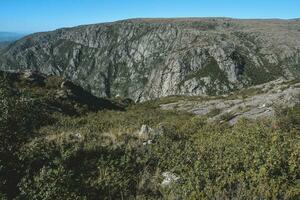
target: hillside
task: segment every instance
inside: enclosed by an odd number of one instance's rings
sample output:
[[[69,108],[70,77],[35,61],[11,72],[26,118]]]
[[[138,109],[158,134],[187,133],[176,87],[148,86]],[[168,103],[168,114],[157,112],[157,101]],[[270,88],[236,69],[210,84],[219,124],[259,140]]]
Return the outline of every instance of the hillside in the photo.
[[[127,99],[100,99],[88,93],[75,84],[59,76],[49,76],[32,71],[23,71],[16,73],[0,72],[0,199],[41,199],[45,200],[62,199],[90,200],[107,199],[263,199],[298,199],[300,192],[299,141],[300,124],[299,81],[279,81],[250,88],[227,96],[200,97],[173,96],[135,104]],[[239,106],[242,117],[233,114]],[[249,112],[259,110],[263,112],[253,112],[250,118]],[[268,100],[264,95],[273,96]],[[260,104],[267,100],[265,107]],[[266,108],[271,111],[265,113]]]
[[[37,33],[26,37],[0,51],[0,66],[2,70],[34,69],[46,74],[60,75],[73,81],[98,97],[112,97],[116,96],[127,97],[137,101],[143,101],[173,95],[216,95],[225,94],[243,88],[272,81],[280,78],[289,80],[299,78],[300,70],[300,20],[241,20],[226,18],[188,18],[186,19],[134,19],[108,23],[90,25],[61,29],[51,32]]]
[[[0,80],[6,80],[6,83],[11,89],[13,96],[18,97],[23,97],[38,102],[47,113],[59,112],[70,116],[78,116],[91,111],[96,112],[100,110],[108,109],[113,110],[124,110],[125,106],[121,101],[113,101],[103,98],[99,98],[92,95],[79,86],[78,86],[70,81],[58,76],[52,75],[48,76],[35,71],[26,70],[15,73],[0,71]],[[4,87],[3,84],[1,90]]]

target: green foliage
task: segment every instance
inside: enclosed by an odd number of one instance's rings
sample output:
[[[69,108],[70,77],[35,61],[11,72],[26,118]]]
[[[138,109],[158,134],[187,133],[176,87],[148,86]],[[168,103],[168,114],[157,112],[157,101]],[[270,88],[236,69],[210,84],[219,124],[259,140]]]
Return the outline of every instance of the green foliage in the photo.
[[[207,117],[213,117],[220,114],[221,112],[221,110],[217,108],[215,108],[211,110],[207,115]]]
[[[205,118],[182,112],[160,110],[158,105],[180,99],[182,97],[173,97],[134,105],[129,102],[125,111],[109,110],[101,110],[97,112],[87,112],[81,115],[71,116],[61,112],[53,112],[44,107],[45,102],[36,96],[32,97],[30,92],[25,95],[16,91],[6,82],[2,80],[0,90],[1,101],[0,106],[1,111],[0,122],[1,151],[0,164],[0,198],[5,199],[146,199],[297,199],[300,194],[300,157],[299,122],[300,110],[299,106],[278,111],[277,118],[256,121],[242,120],[232,127],[227,124],[207,123]],[[177,182],[164,187],[161,184],[163,180],[162,172],[172,172],[180,178]],[[144,123],[160,134],[154,136],[142,137],[137,133]],[[144,145],[145,139],[152,139],[151,144]],[[219,110],[215,109],[211,114],[213,116],[219,114]],[[230,113],[224,117],[225,122],[231,118]],[[46,115],[40,115],[41,108]],[[200,98],[194,100],[206,100]]]
[[[299,140],[295,141],[297,134],[291,133],[284,136],[282,132],[272,131],[268,126],[269,122],[257,123],[251,123],[247,121],[241,121],[232,129],[225,129],[221,130],[212,129],[209,133],[201,131],[194,137],[195,141],[193,146],[195,154],[194,161],[191,168],[187,171],[182,171],[181,177],[185,177],[184,182],[179,186],[179,190],[186,199],[191,199],[194,197],[200,197],[210,199],[230,199],[234,198],[239,199],[257,198],[268,199],[292,199],[296,197],[296,193],[289,193],[289,191],[297,191],[297,177],[300,173],[296,171],[298,158],[293,157],[298,151]],[[290,163],[294,163],[292,167]]]
[[[256,95],[261,94],[264,92],[259,88],[247,88],[245,89],[240,91],[236,91],[232,94],[225,98],[228,99],[236,99],[242,97],[242,98],[246,98]]]
[[[14,91],[9,83],[6,78],[0,79],[0,114],[1,112],[0,121],[0,192],[6,193],[9,199],[16,195],[17,190],[16,185],[18,182],[21,175],[20,171],[22,167],[17,153],[22,145],[28,141],[30,137],[33,137],[33,131],[39,127],[46,124],[44,120],[47,120],[39,106],[41,104],[37,101],[34,101],[25,97],[19,96],[17,95],[17,91]]]
[[[74,185],[74,180],[71,179],[73,175],[70,170],[66,170],[62,167],[57,168],[52,166],[53,167],[44,167],[33,177],[24,176],[19,185],[21,191],[19,199],[37,199],[50,200],[57,199],[74,200],[79,199],[81,200],[86,198],[77,196],[74,192],[72,192]]]
[[[234,113],[230,112],[226,112],[228,113],[225,113],[220,116],[220,120],[227,122],[233,118],[234,117]]]
[[[225,86],[229,89],[233,89],[229,87],[229,81],[225,72],[221,70],[217,62],[214,57],[209,57],[209,58],[206,64],[202,68],[197,71],[187,75],[185,80],[180,84],[182,84],[186,81],[191,79],[196,78],[199,82],[200,83],[207,88],[207,94],[210,95],[215,95],[219,92],[217,87],[221,86]],[[204,77],[209,77],[211,80],[211,82],[207,84],[200,79]],[[188,57],[187,56],[185,63],[187,65],[190,58]]]
[[[56,76],[49,76],[45,81],[45,87],[48,89],[56,89],[60,87],[60,86],[63,81],[64,80],[60,77]]]
[[[249,55],[249,49],[242,46],[237,46],[236,49],[231,56],[232,60],[234,61],[237,68],[236,71],[238,77],[240,81],[244,82],[246,80],[246,85],[256,85],[268,82],[276,79],[282,76],[284,77],[284,73],[282,67],[283,63],[289,63],[286,61],[277,64],[271,63],[265,56],[260,53],[260,48],[256,48],[256,53],[258,58],[261,63],[261,66],[258,66],[252,59]],[[244,45],[250,48],[253,48],[253,43],[257,43],[258,38],[254,35],[248,35],[244,33],[240,32],[235,32],[234,34],[244,41]]]
[[[289,108],[281,109],[283,108],[277,108],[277,110],[276,111],[278,117],[279,115],[278,125],[282,130],[289,131],[293,130],[298,131],[300,131],[300,106],[298,105],[295,106],[291,108]]]
[[[274,80],[274,77],[269,73],[267,71],[264,67],[254,67],[254,65],[252,65],[248,64],[251,66],[245,67],[245,74],[243,74],[247,77],[249,77],[250,83],[250,85],[255,85],[265,83]]]

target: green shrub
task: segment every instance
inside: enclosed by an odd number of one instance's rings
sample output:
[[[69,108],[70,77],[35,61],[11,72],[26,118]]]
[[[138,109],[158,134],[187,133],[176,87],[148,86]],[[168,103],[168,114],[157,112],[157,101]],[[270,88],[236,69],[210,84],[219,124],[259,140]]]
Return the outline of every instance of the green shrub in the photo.
[[[22,174],[22,164],[20,161],[18,153],[20,148],[34,136],[34,130],[49,122],[39,106],[39,102],[34,101],[25,97],[19,96],[17,91],[13,90],[11,86],[6,79],[0,79],[0,153],[0,193],[5,193],[9,200],[16,195],[18,191],[17,184]]]
[[[42,100],[25,95],[17,95],[7,83],[1,81],[0,94],[0,110],[2,114],[0,118],[1,155],[0,160],[0,198],[14,199],[298,199],[300,192],[300,154],[299,123],[300,109],[298,105],[292,108],[285,109],[278,111],[277,119],[271,119],[252,121],[242,119],[235,126],[230,126],[226,123],[207,123],[205,118],[182,112],[166,111],[159,110],[157,101],[152,101],[127,107],[125,111],[105,110],[70,116],[62,112],[54,112],[46,109]],[[151,144],[143,145],[144,139],[137,134],[143,124],[162,134],[150,136]],[[163,172],[170,172],[175,174],[180,178],[177,182],[165,187],[161,186]],[[232,113],[222,117],[225,122],[231,119]],[[41,115],[39,109],[42,109],[46,115]],[[211,114],[218,114],[218,109]]]
[[[73,191],[73,187],[75,180],[72,179],[73,173],[69,170],[67,170],[62,167],[54,168],[56,167],[44,167],[33,177],[24,176],[19,185],[21,190],[20,195],[20,199],[37,199],[50,200],[57,199],[74,200],[79,199],[77,200],[87,199],[83,196],[79,196]]]

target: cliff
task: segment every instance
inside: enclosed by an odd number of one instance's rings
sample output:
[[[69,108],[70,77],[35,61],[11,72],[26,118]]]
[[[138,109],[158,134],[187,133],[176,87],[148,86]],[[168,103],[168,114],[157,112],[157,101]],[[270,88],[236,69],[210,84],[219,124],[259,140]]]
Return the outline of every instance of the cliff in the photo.
[[[265,83],[279,78],[290,79],[299,78],[300,70],[300,20],[242,20],[223,18],[188,18],[186,19],[137,19],[60,29],[51,32],[37,33],[26,37],[0,50],[0,69],[7,70],[34,69],[46,74],[55,74],[70,79],[95,95],[101,97],[112,97],[117,96],[133,98],[137,102],[172,95],[212,95],[221,94],[254,85]]]

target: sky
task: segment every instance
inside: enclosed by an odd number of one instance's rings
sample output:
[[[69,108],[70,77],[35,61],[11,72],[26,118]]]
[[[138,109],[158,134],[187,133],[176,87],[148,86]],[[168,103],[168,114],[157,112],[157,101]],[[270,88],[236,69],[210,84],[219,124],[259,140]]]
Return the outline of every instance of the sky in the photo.
[[[287,19],[300,17],[300,0],[0,0],[0,31],[16,32],[23,33],[28,33],[53,30],[58,28],[75,26],[79,25],[114,21],[123,19],[134,18],[154,18],[158,17],[162,18],[179,17],[221,17],[244,18],[278,18]]]

